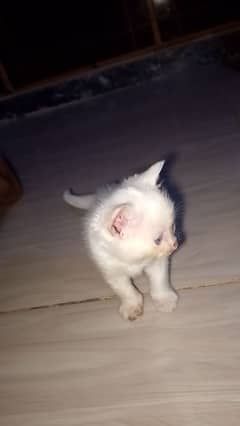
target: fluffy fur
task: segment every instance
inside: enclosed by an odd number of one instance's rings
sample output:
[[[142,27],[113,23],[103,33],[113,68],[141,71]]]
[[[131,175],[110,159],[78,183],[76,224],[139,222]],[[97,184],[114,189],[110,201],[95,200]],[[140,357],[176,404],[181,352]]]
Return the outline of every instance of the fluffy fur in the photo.
[[[86,240],[92,257],[102,273],[103,277],[120,299],[120,313],[124,319],[133,320],[143,314],[143,296],[133,284],[133,278],[144,272],[149,278],[151,296],[156,307],[160,310],[165,312],[172,311],[176,306],[178,297],[175,291],[170,287],[168,269],[168,258],[177,247],[177,241],[175,235],[175,223],[174,205],[166,192],[157,184],[160,172],[165,162],[157,162],[141,174],[137,174],[126,179],[117,186],[108,188],[94,195],[77,196],[68,191],[64,192],[64,200],[69,204],[78,208],[87,210],[85,225]]]

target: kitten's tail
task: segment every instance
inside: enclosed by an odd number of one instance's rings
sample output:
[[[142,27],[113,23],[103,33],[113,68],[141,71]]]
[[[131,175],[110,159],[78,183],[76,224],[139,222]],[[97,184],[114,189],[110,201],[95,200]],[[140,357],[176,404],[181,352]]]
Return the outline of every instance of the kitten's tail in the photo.
[[[80,209],[86,210],[90,209],[93,204],[95,200],[95,196],[93,194],[87,195],[76,195],[72,194],[70,190],[66,190],[65,192],[64,190],[63,198],[65,202],[72,206],[76,207]]]

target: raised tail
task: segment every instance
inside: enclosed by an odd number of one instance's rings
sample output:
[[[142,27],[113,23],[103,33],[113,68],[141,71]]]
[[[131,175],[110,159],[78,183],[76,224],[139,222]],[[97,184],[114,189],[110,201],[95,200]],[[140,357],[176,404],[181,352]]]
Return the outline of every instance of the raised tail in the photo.
[[[63,198],[65,202],[74,207],[81,209],[86,210],[90,209],[93,204],[95,200],[95,198],[94,194],[84,195],[76,195],[72,194],[70,190],[66,190],[65,192],[64,190]]]

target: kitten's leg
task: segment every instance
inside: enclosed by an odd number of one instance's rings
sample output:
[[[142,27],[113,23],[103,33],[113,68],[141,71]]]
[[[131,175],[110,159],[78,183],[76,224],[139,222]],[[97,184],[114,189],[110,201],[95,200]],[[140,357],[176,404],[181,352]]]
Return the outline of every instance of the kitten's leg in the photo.
[[[119,311],[122,317],[125,319],[133,321],[143,314],[143,297],[141,293],[133,286],[129,277],[125,276],[118,277],[114,276],[115,277],[105,277],[106,281],[111,287],[115,293],[120,299],[121,303]]]
[[[155,306],[159,310],[163,312],[170,312],[175,309],[177,304],[178,296],[174,289],[170,285],[169,281],[168,260],[167,256],[155,261],[148,266],[145,270],[150,282],[150,293]]]

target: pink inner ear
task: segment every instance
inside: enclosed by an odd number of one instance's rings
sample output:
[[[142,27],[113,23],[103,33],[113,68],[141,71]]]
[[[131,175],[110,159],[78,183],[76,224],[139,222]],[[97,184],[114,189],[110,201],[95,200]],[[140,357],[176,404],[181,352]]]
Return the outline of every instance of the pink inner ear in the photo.
[[[112,223],[111,226],[111,230],[112,234],[117,234],[121,237],[124,237],[124,230],[126,227],[128,223],[128,220],[126,212],[126,207],[125,209],[124,207],[120,209],[114,218]]]

